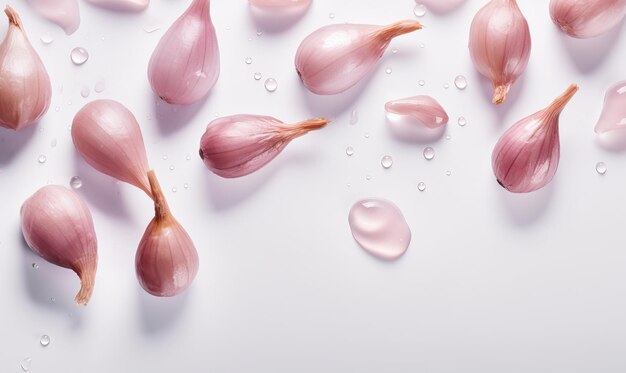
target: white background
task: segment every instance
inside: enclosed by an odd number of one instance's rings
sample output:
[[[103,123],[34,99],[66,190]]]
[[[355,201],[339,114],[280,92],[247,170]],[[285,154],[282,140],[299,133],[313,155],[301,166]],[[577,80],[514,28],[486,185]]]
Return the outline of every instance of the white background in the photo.
[[[160,37],[190,2],[186,0],[154,0],[145,13],[120,15],[81,2],[82,27],[68,38],[58,27],[37,16],[23,1],[9,0],[22,17],[29,37],[47,67],[53,86],[52,107],[39,124],[17,133],[0,128],[0,372],[15,372],[24,358],[32,358],[32,372],[437,372],[600,372],[626,372],[626,255],[623,212],[626,204],[624,142],[601,144],[593,131],[607,87],[624,78],[626,29],[620,27],[593,41],[572,41],[557,31],[549,18],[547,1],[519,0],[530,25],[534,43],[530,63],[502,108],[490,105],[490,84],[475,73],[466,45],[471,18],[486,1],[471,0],[452,14],[423,16],[424,30],[395,39],[371,77],[338,97],[317,97],[302,88],[292,63],[299,42],[317,27],[338,22],[383,24],[414,17],[412,0],[316,0],[309,12],[290,28],[273,33],[253,18],[245,0],[214,0],[211,9],[220,45],[222,72],[209,98],[196,105],[174,109],[154,98],[146,77],[148,59]],[[114,98],[129,107],[140,121],[151,165],[156,171],[174,213],[193,238],[200,256],[200,272],[189,292],[172,299],[154,298],[143,291],[135,278],[134,259],[137,244],[154,211],[149,200],[140,190],[94,171],[75,152],[68,128],[77,109],[95,98]],[[66,185],[75,174],[85,182],[80,192],[92,210],[99,242],[99,263],[95,291],[87,308],[72,303],[80,283],[71,271],[55,267],[32,254],[21,239],[18,210],[24,200],[47,182]],[[197,155],[199,140],[208,122],[219,116],[239,113],[267,114],[291,123],[322,114],[334,120],[329,127],[294,141],[274,162],[255,174],[236,180],[223,180],[208,172]],[[517,120],[542,108],[573,82],[582,87],[561,117],[561,164],[555,179],[546,189],[527,195],[512,195],[499,187],[491,172],[490,153],[500,134]],[[414,235],[408,252],[396,262],[382,262],[360,249],[352,239],[347,222],[348,210],[358,199],[371,196],[391,199],[402,209]],[[401,142],[390,134],[383,109],[385,101],[425,93],[439,100],[452,118],[443,137],[428,143]],[[85,46],[91,56],[84,66],[74,66],[68,58],[71,48]],[[469,87],[461,92],[451,84],[458,73],[468,77]],[[264,91],[263,80],[274,76],[280,85],[274,94]],[[436,149],[436,159],[426,162],[421,153],[428,144]],[[387,153],[394,157],[394,167],[384,171],[379,160]],[[602,177],[594,169],[597,161],[607,162],[608,172]],[[39,37],[48,32],[55,40],[48,46],[40,42]],[[95,82],[106,81],[106,91],[93,94]],[[84,84],[93,88],[87,100],[79,95]],[[48,348],[38,345],[42,334],[52,337]],[[358,124],[348,124],[351,110],[358,110]],[[456,125],[459,115],[468,118],[466,127]],[[425,192],[416,190],[420,180],[428,184]],[[352,158],[345,155],[347,145],[356,149]],[[156,25],[162,28],[151,34],[142,30]],[[252,79],[256,71],[264,74],[262,82]],[[44,165],[36,161],[41,154],[48,156]]]

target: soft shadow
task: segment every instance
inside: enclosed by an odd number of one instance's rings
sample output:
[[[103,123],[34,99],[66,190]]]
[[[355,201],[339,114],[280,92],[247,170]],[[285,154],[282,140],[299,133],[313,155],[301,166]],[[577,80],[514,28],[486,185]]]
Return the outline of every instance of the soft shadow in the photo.
[[[601,135],[597,135],[596,140],[597,144],[604,149],[613,152],[622,152],[626,151],[626,130],[615,130]]]
[[[75,295],[72,291],[78,292],[80,285],[80,281],[78,277],[72,270],[60,267],[47,262],[45,260],[33,253],[24,240],[21,230],[19,230],[20,242],[22,247],[23,259],[21,264],[24,280],[28,294],[33,302],[42,307],[53,310],[61,315],[69,321],[72,329],[78,329],[82,326],[84,318],[83,311],[84,306],[76,304],[73,299]],[[32,264],[37,262],[38,268],[34,269]]]
[[[202,100],[190,105],[177,105],[169,104],[156,95],[153,96],[153,112],[160,132],[164,135],[170,135],[180,130],[186,125],[192,121],[199,112],[205,103],[211,96],[213,91],[210,91]]]
[[[446,1],[438,0],[423,0],[419,2],[425,5],[428,9],[431,12],[438,15],[443,15],[457,10],[463,7],[467,1],[465,0],[459,0],[455,2]]]
[[[18,154],[33,137],[34,134],[38,127],[38,122],[29,126],[16,131],[2,129],[2,139],[0,142],[0,165],[4,165],[9,164],[14,157]]]
[[[115,180],[109,176],[101,173],[86,163],[80,154],[75,151],[74,158],[76,174],[82,181],[82,186],[78,191],[94,206],[104,213],[108,215],[127,222],[131,220],[131,214],[123,200],[121,193],[120,185]]]
[[[250,14],[255,24],[260,30],[272,33],[284,31],[292,26],[306,14],[311,4],[307,4],[306,6],[296,7],[290,9],[274,8],[270,8],[266,9],[250,5]]]
[[[374,76],[378,71],[377,67],[367,76],[354,86],[344,92],[333,95],[318,95],[309,91],[303,84],[300,90],[305,102],[313,116],[323,116],[331,119],[340,115],[350,108],[354,107],[355,103],[369,85]]]
[[[510,111],[518,100],[524,88],[526,78],[526,74],[522,74],[518,79],[511,87],[503,104],[497,105],[492,103],[493,93],[493,85],[489,79],[481,75],[478,71],[474,69],[474,77],[475,81],[479,81],[484,95],[498,116],[498,127],[509,126],[506,122]]]
[[[555,27],[555,32],[558,32],[565,48],[579,71],[584,74],[591,73],[602,65],[618,41],[620,37],[624,22],[622,22],[617,26],[596,38],[582,39],[573,38],[569,36]]]
[[[413,118],[391,113],[386,113],[387,127],[392,135],[397,139],[401,141],[422,144],[431,143],[440,139],[446,131],[447,124],[436,128],[431,128],[427,127]]]
[[[185,308],[188,303],[189,294],[194,288],[189,288],[181,294],[173,297],[157,297],[148,293],[138,285],[137,287],[140,306],[140,314],[142,330],[148,334],[154,334],[166,331],[173,328],[180,319]]]
[[[87,6],[97,10],[109,12],[115,14],[119,18],[129,18],[133,16],[137,16],[139,14],[143,13],[147,8],[139,10],[131,10],[123,9],[118,6],[102,4],[95,4],[88,1],[82,3],[81,6]]]
[[[527,226],[532,224],[539,220],[546,212],[554,193],[554,181],[549,184],[545,187],[537,191],[529,193],[512,193],[499,186],[494,180],[495,187],[499,189],[499,193],[510,216],[514,222],[520,226]]]

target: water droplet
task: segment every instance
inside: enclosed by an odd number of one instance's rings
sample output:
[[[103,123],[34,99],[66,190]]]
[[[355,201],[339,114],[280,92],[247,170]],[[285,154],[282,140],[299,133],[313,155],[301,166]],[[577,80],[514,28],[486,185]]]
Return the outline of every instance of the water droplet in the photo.
[[[366,175],[366,180],[368,180],[368,181],[372,179],[371,175]]]
[[[83,86],[81,90],[81,95],[83,98],[87,98],[90,94],[90,88],[87,86]]]
[[[72,188],[73,189],[79,189],[82,187],[83,183],[81,178],[77,176],[73,176],[70,180],[70,185]]]
[[[265,89],[269,92],[275,92],[278,86],[277,81],[273,78],[268,78],[265,82]]]
[[[55,112],[59,112],[60,111],[60,107],[58,106],[55,107]]]
[[[398,53],[398,49],[394,48],[393,50],[392,48],[392,54],[397,54]]]
[[[57,145],[57,139],[55,138],[51,140],[50,146],[53,148],[55,148]]]
[[[349,223],[352,234],[357,243],[365,250],[371,254],[381,259],[392,260],[396,259],[406,252],[411,240],[411,231],[400,209],[392,202],[380,199],[366,199],[357,202],[352,207],[349,214]]]
[[[464,90],[467,86],[467,82],[466,78],[462,75],[459,75],[455,77],[454,83],[457,88],[461,90]]]
[[[419,182],[417,187],[419,191],[425,191],[426,187],[426,184],[423,182]]]
[[[163,160],[167,160],[168,158],[168,156],[167,155],[163,155],[162,158]]]
[[[44,347],[48,346],[50,343],[50,337],[47,335],[42,335],[40,339],[40,344]]]
[[[369,132],[365,132],[364,136],[365,138],[369,138],[370,136]]]
[[[383,168],[388,169],[393,165],[393,159],[391,156],[387,155],[384,155],[381,160],[381,164]]]
[[[352,146],[348,146],[345,151],[348,156],[352,156],[354,154],[354,150]]]
[[[451,136],[450,135],[446,135],[445,139],[448,140],[452,139],[451,138]]]
[[[157,25],[149,25],[151,26],[146,26],[143,28],[144,32],[148,33],[152,33],[159,30],[161,28]]]
[[[256,33],[257,36],[260,37],[264,34],[263,33],[261,30],[257,30]]]
[[[34,269],[38,269],[39,267],[37,263],[32,263],[32,268]]]
[[[81,47],[77,47],[72,50],[70,55],[71,59],[72,62],[76,65],[81,65],[85,63],[88,60],[89,56],[87,50]]]
[[[329,17],[330,19],[334,19],[335,18],[335,14],[331,12],[330,14],[329,12]]]
[[[50,35],[46,33],[46,34],[41,35],[40,39],[43,44],[47,45],[51,44],[54,40]]]
[[[183,186],[185,189],[188,189],[189,186],[188,183],[184,183]]]
[[[175,187],[173,187],[172,190],[173,193],[176,193],[177,192],[177,188]]]
[[[347,187],[350,188],[351,186],[351,184],[349,183],[347,183]]]
[[[172,172],[175,168],[175,166],[174,165],[170,165],[169,168]]]
[[[106,88],[106,83],[103,81],[99,81],[95,84],[94,89],[94,90],[96,93],[100,93],[103,92]]]
[[[445,88],[443,89],[449,89],[450,85],[447,83],[445,83],[443,87]]]
[[[433,148],[431,147],[426,147],[423,152],[423,155],[426,160],[431,160],[434,158],[435,154],[435,152]]]
[[[425,85],[425,81],[423,80],[419,80],[418,82],[419,86],[423,86]]]
[[[23,371],[29,371],[31,367],[32,363],[32,359],[27,357],[28,358],[23,359],[20,365]]]
[[[253,76],[254,78],[254,79],[258,81],[258,80],[262,79],[262,74],[260,72],[256,72],[256,74],[255,72]]]
[[[199,70],[195,72],[195,74],[197,77],[206,78],[207,76],[204,71],[200,70]]]
[[[603,175],[607,172],[607,165],[603,162],[598,162],[595,167],[598,174]]]
[[[47,157],[44,155],[40,155],[38,158],[38,162],[41,164],[45,163],[47,161]]]
[[[231,27],[230,26],[226,26],[226,30],[231,30]]]
[[[420,43],[419,46],[419,47],[423,49],[424,47],[425,49],[425,44],[424,43]]]
[[[390,74],[392,73],[392,69],[391,67],[387,67],[385,71],[387,73],[385,74]]]
[[[459,116],[458,121],[459,126],[463,127],[464,126],[467,124],[467,121],[465,117],[460,117]]]
[[[349,123],[352,125],[356,124],[358,121],[358,113],[356,109],[355,109],[351,111]]]
[[[186,158],[187,161],[191,160],[191,156],[189,155],[187,155]]]
[[[452,172],[451,174],[451,170],[450,172],[449,170],[445,172],[446,176],[451,176]]]
[[[427,9],[425,5],[421,4],[416,4],[413,10],[413,13],[418,17],[422,17],[426,15],[427,11]]]
[[[55,297],[51,297],[50,300],[51,303],[55,303],[56,301]]]
[[[251,57],[246,57],[245,59],[245,63],[249,65],[250,64],[252,64],[253,60]]]

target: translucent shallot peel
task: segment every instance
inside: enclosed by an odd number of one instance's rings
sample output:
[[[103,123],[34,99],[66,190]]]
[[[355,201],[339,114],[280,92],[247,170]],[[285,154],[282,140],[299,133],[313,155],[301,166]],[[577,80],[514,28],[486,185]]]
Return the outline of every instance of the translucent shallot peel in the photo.
[[[263,167],[273,159],[294,139],[314,130],[321,129],[331,122],[324,118],[314,118],[292,125],[288,125],[273,117],[253,115],[235,115],[217,119],[210,123],[201,139],[199,153],[207,168],[219,176],[226,178],[233,178],[245,176]]]
[[[553,21],[563,32],[572,37],[577,38],[590,38],[598,36],[617,26],[624,18],[626,14],[626,0],[550,0],[550,14]]]
[[[137,277],[142,288],[152,295],[162,297],[170,297],[179,294],[189,287],[198,272],[199,262],[197,251],[191,239],[185,230],[172,215],[153,170],[148,173],[152,195],[154,196],[155,216],[146,229],[139,245],[135,260]]]
[[[17,130],[34,123],[40,119],[48,110],[51,98],[51,83],[46,70],[40,58],[30,43],[24,31],[22,23],[18,15],[11,7],[7,6],[5,12],[9,21],[9,27],[6,35],[0,46],[0,126],[11,129]]]
[[[49,185],[40,189],[25,201],[20,210],[22,232],[27,243],[35,253],[51,263],[74,271],[80,279],[82,287],[74,299],[77,303],[86,305],[90,298],[93,290],[97,265],[97,241],[91,214],[85,202],[74,192],[64,187],[53,185]]]
[[[97,100],[87,104],[75,115],[72,125],[71,133],[74,145],[78,151],[87,162],[98,171],[138,187],[151,196],[151,192],[147,174],[149,168],[143,139],[139,125],[133,114],[124,106],[118,102],[111,100]]]
[[[531,38],[528,24],[517,4],[516,0],[491,0],[475,15],[470,28],[469,47],[471,57],[474,65],[481,74],[491,80],[494,91],[492,100],[493,104],[502,104],[505,100],[510,88],[525,70],[529,61],[531,48]]]
[[[443,107],[432,97],[423,95],[420,95],[392,101],[385,103],[385,109],[387,112],[404,116],[409,116],[416,120],[417,123],[420,123],[429,128],[437,128],[446,125],[449,119],[449,118]]]
[[[171,104],[188,105],[196,102],[205,97],[217,81],[220,70],[219,50],[215,30],[210,17],[210,0],[193,0],[188,9],[174,23],[162,37],[153,53],[149,63],[148,72],[149,81],[154,92],[162,99]]]
[[[80,16],[78,2],[77,0],[27,0],[27,1],[33,9],[43,17],[51,21],[61,27],[68,36],[72,34],[80,27]]]
[[[626,128],[626,81],[622,81],[612,85],[606,93],[602,113],[595,127],[595,133],[602,134],[609,132]]]
[[[404,20],[385,26],[357,24],[340,24],[325,26],[315,31],[306,37],[298,48],[295,59],[295,67],[303,83],[308,90],[318,95],[331,95],[343,92],[355,85],[373,70],[391,41],[395,37],[421,29],[422,25],[418,22],[410,20]]]
[[[86,0],[89,2],[97,6],[111,10],[133,12],[138,12],[143,10],[147,8],[150,0]]]
[[[526,193],[535,191],[547,185],[553,178],[557,170],[560,156],[559,127],[559,115],[569,101],[578,90],[578,86],[572,85],[546,108],[519,121],[503,134],[497,143],[492,154],[492,164],[493,170],[499,184],[510,192],[519,193]]]

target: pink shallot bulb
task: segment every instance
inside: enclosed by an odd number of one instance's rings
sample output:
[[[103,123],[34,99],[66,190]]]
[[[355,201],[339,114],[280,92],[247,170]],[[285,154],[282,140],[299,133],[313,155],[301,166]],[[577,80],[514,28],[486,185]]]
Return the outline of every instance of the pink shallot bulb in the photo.
[[[563,32],[572,37],[577,38],[590,38],[598,36],[613,28],[620,23],[626,14],[626,0],[551,0],[550,5],[550,12],[552,20]]]
[[[393,38],[423,28],[419,22],[410,20],[404,20],[385,26],[357,24],[340,24],[325,26],[315,31],[306,37],[298,48],[295,59],[295,67],[303,83],[309,91],[321,95],[331,95],[343,92],[355,85],[372,71]]]
[[[416,96],[390,101],[385,104],[385,108],[386,112],[403,116],[407,116],[411,117],[421,124],[431,129],[441,127],[446,125],[449,119],[449,118],[443,107],[432,97],[423,95]]]
[[[78,0],[26,0],[37,13],[61,27],[68,36],[72,34],[80,27],[80,17]]]
[[[260,8],[273,9],[300,9],[309,7],[313,0],[249,0],[249,3],[253,6]]]
[[[92,293],[95,279],[97,264],[97,241],[91,214],[86,204],[78,194],[62,186],[50,185],[41,188],[24,202],[20,211],[22,232],[27,243],[34,252],[49,262],[56,265],[73,270],[81,280],[81,288],[75,298],[76,303],[87,305]]]
[[[151,192],[154,197],[155,216],[146,229],[139,245],[136,255],[136,271],[138,279],[142,288],[152,295],[162,297],[169,297],[177,295],[189,287],[198,272],[199,262],[197,251],[191,239],[185,230],[172,215],[153,170],[149,171],[148,177],[150,182]]]
[[[74,145],[78,151],[89,164],[97,170],[112,177],[136,186],[151,196],[150,186],[147,175],[149,168],[141,130],[135,117],[127,108],[118,102],[111,100],[96,100],[85,105],[75,116],[72,124],[71,133]]]
[[[547,185],[553,178],[557,170],[560,156],[559,127],[559,116],[565,106],[578,90],[578,85],[571,85],[563,94],[556,99],[546,108],[519,121],[504,133],[497,143],[492,154],[492,164],[493,170],[499,184],[506,189],[515,193],[526,193],[535,191]]]
[[[437,13],[443,13],[451,11],[457,8],[463,4],[467,0],[419,0],[415,1],[422,4],[426,6],[430,10]]]
[[[201,139],[199,153],[207,168],[219,176],[226,178],[235,178],[247,175],[263,167],[273,159],[294,139],[314,130],[321,129],[331,122],[324,118],[314,118],[292,125],[288,125],[273,117],[253,115],[236,115],[217,119],[210,123]]]
[[[17,130],[34,123],[40,119],[48,110],[51,98],[51,83],[46,70],[40,58],[30,43],[24,31],[22,23],[18,15],[11,7],[7,6],[5,12],[9,20],[9,27],[5,38],[0,45],[0,126],[11,129]]]
[[[517,4],[516,0],[490,0],[475,16],[471,25],[469,43],[470,54],[474,65],[481,74],[491,80],[494,91],[492,102],[496,104],[502,104],[505,100],[510,88],[525,70],[529,60],[531,48],[531,38],[528,24]]]
[[[607,91],[605,95],[604,106],[600,117],[595,127],[595,131],[598,135],[617,130],[622,130],[626,128],[626,81],[621,81],[611,86]]]
[[[112,10],[123,11],[136,12],[141,11],[147,8],[150,0],[86,0],[95,5]]]
[[[210,0],[193,0],[188,9],[178,18],[161,39],[153,53],[149,63],[148,72],[149,81],[154,92],[162,99],[171,104],[188,105],[196,102],[205,97],[217,81],[220,69],[219,50],[215,30],[210,17]]]

